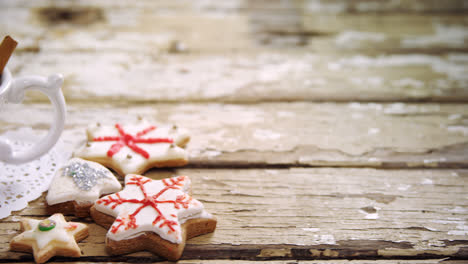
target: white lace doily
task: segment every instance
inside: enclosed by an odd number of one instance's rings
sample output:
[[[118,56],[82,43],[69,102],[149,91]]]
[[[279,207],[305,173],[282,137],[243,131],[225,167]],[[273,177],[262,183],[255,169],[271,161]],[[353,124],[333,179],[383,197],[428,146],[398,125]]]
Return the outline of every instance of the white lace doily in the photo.
[[[28,204],[28,202],[37,199],[42,193],[47,190],[54,175],[57,169],[61,167],[70,157],[71,153],[65,151],[59,139],[59,142],[46,154],[39,159],[31,162],[19,165],[6,164],[0,161],[0,219],[8,217],[12,211],[17,211],[25,208]],[[28,149],[44,136],[44,134],[39,135],[30,128],[24,128],[14,131],[9,131],[0,136],[9,140],[14,144],[14,151],[19,150]]]

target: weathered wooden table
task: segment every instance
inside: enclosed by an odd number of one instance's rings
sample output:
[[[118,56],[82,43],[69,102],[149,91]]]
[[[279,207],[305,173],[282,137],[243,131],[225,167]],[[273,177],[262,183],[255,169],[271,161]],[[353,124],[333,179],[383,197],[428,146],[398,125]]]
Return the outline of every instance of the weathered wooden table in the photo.
[[[252,261],[279,263],[466,263],[468,259],[468,11],[467,0],[426,1],[328,0],[281,1],[277,0],[187,1],[18,1],[0,0],[0,35],[11,34],[20,43],[8,66],[14,75],[64,73],[65,79],[63,89],[68,105],[68,115],[62,139],[72,150],[85,138],[85,127],[92,122],[131,121],[140,116],[162,122],[175,123],[191,130],[190,164],[184,168],[150,171],[145,174],[156,179],[182,173],[193,179],[194,195],[219,219],[216,233],[190,239],[180,263],[242,263]],[[49,262],[152,262],[165,260],[146,252],[108,257],[104,247],[105,230],[88,219],[67,218],[89,223],[91,235],[80,244],[84,255],[81,259],[55,257]],[[27,107],[18,106],[0,117],[0,131],[29,126],[38,131],[46,131],[51,109],[45,98],[31,92],[26,99]],[[8,252],[9,240],[18,233],[20,216],[44,218],[44,197],[0,222],[0,262],[32,261],[31,254]]]

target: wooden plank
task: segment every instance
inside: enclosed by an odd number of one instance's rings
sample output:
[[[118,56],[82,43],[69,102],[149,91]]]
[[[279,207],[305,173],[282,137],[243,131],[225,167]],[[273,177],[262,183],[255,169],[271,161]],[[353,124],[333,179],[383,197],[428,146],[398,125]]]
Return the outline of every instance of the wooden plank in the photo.
[[[351,15],[347,14],[334,16],[328,15],[311,14],[304,16],[302,32],[315,32],[326,36],[318,38],[312,36],[304,45],[317,52],[354,52],[378,54],[383,53],[397,53],[401,54],[414,53],[439,54],[454,52],[468,52],[468,46],[465,40],[468,38],[468,20],[466,15],[450,15],[398,14]]]
[[[161,123],[176,124],[191,131],[191,141],[188,145],[191,166],[225,167],[286,166],[341,166],[391,168],[426,168],[441,167],[464,168],[468,167],[467,128],[468,105],[464,104],[374,104],[351,103],[347,104],[323,103],[274,103],[247,105],[192,104],[110,104],[102,103],[72,104],[68,106],[67,125],[61,139],[71,152],[85,142],[85,128],[91,123],[96,122],[112,124],[116,122],[135,122],[139,116]],[[46,104],[28,104],[27,106],[19,105],[7,105],[0,119],[0,131],[30,126],[39,133],[47,130],[51,114],[50,106]]]
[[[209,7],[203,5],[177,4],[167,6],[152,2],[134,6],[114,5],[105,2],[92,5],[75,2],[65,2],[59,5],[50,6],[48,2],[22,4],[18,7],[11,7],[0,10],[1,17],[0,30],[13,35],[20,40],[19,51],[59,50],[63,52],[74,51],[104,51],[115,50],[129,52],[143,51],[155,54],[170,51],[171,43],[178,42],[184,45],[184,52],[199,53],[223,53],[242,50],[257,50],[291,47],[308,52],[333,53],[358,51],[364,53],[430,53],[467,52],[468,19],[465,14],[467,7],[460,7],[460,2],[444,5],[454,12],[437,14],[436,10],[447,10],[435,4],[421,5],[431,13],[404,13],[405,5],[389,7],[367,3],[390,13],[360,12],[327,12],[326,4],[309,3],[298,1],[268,1],[268,6],[275,8],[257,8],[266,4],[262,1],[254,1],[243,4],[231,3],[231,11],[226,11],[222,4]],[[328,4],[332,6],[341,6],[347,11],[348,2]],[[353,3],[358,7],[364,3]]]
[[[94,5],[67,2],[51,7],[48,2],[28,2],[0,9],[0,32],[8,32],[19,40],[19,49],[8,66],[16,75],[62,73],[66,76],[65,90],[68,100],[99,97],[104,100],[115,98],[130,100],[163,101],[200,101],[247,102],[270,101],[433,101],[466,102],[468,97],[467,89],[468,17],[458,13],[426,14],[391,13],[386,14],[314,12],[316,4],[298,1],[274,2],[274,8],[257,8],[265,2],[218,4],[236,6],[228,13],[221,7],[206,8],[184,2],[174,4],[147,2],[132,7],[100,1]],[[443,7],[431,1],[423,6],[433,10]],[[446,4],[455,10],[460,4],[458,0]],[[352,5],[359,6],[363,1],[351,1]],[[347,4],[336,0],[330,5]],[[101,93],[103,86],[112,87]],[[414,4],[405,1],[402,6]],[[319,6],[328,4],[320,1]]]
[[[23,76],[32,74],[47,75],[58,72],[66,76],[63,90],[68,102],[89,101],[109,101],[117,99],[122,102],[222,102],[249,103],[279,101],[395,102],[428,101],[453,102],[467,102],[468,92],[465,88],[468,81],[468,59],[463,55],[424,55],[408,54],[375,56],[355,55],[326,55],[297,53],[293,52],[275,53],[210,55],[168,55],[154,56],[144,53],[130,55],[124,52],[105,52],[97,54],[93,52],[43,52],[39,53],[24,53],[14,56],[9,64],[15,76]],[[31,101],[45,101],[45,97],[34,94],[27,98]]]
[[[4,8],[0,9],[0,32],[7,32],[19,40],[18,51],[60,50],[65,51],[76,50],[119,50],[128,52],[147,51],[155,54],[167,51],[173,41],[182,41],[192,52],[217,50],[222,52],[249,44],[249,36],[245,16],[240,17],[236,13],[226,14],[217,8],[219,15],[205,14],[200,14],[196,6],[190,9],[186,9],[184,4],[178,4],[175,13],[157,3],[151,2],[151,6],[146,5],[120,6],[93,5],[68,2],[52,6],[49,2],[36,3],[28,2],[24,6]]]
[[[186,175],[192,178],[194,196],[205,204],[206,208],[218,218],[219,224],[216,233],[195,238],[189,241],[183,259],[232,259],[255,260],[324,259],[357,259],[380,258],[395,259],[408,258],[429,259],[450,257],[468,259],[468,245],[466,224],[468,213],[468,203],[466,197],[468,189],[464,179],[468,174],[468,170],[396,170],[309,168],[305,169],[260,169],[240,170],[180,169],[172,171],[152,171],[146,175],[158,180],[171,174]],[[104,235],[106,230],[92,223],[87,219],[82,219],[90,225],[90,236],[80,244],[85,255],[83,261],[156,261],[161,259],[145,252],[122,256],[108,257],[104,249]],[[0,259],[30,259],[28,254],[8,252],[8,242],[18,231],[18,220],[21,215],[38,217],[46,216],[43,197],[24,210],[0,222]]]
[[[202,12],[218,12],[222,11],[231,12],[242,12],[247,9],[278,10],[284,10],[290,8],[292,2],[294,5],[303,6],[310,12],[323,13],[353,13],[398,12],[402,13],[406,12],[415,13],[443,13],[462,12],[467,10],[466,0],[447,0],[442,3],[436,0],[404,0],[396,2],[383,2],[376,0],[295,0],[291,1],[271,0],[250,0],[244,1],[240,0],[218,1],[197,1],[175,0],[164,0],[155,2],[150,0],[141,0],[136,3],[131,0],[114,1],[106,0],[100,1],[95,1],[91,4],[87,2],[69,2],[69,1],[54,3],[55,6],[63,7],[98,6],[104,8],[133,8],[137,7],[148,8],[157,8],[169,12],[179,12],[185,10],[192,10]],[[50,6],[50,2],[46,0],[37,0],[33,2],[25,0],[18,0],[14,1],[2,1],[3,6],[11,8],[14,7],[37,7]]]
[[[345,264],[394,264],[396,260],[316,260],[311,261],[307,260],[301,260],[273,261],[248,261],[242,260],[241,263],[252,264],[266,263],[277,264],[328,264],[332,263],[341,264],[347,263]],[[441,263],[446,264],[459,264],[464,263],[464,260],[455,260],[439,259],[417,260],[411,260],[403,259],[401,260],[397,260],[399,264],[437,264]],[[178,262],[179,264],[212,263],[218,263],[222,264],[227,263],[239,263],[239,260],[183,260]]]
[[[320,53],[329,53],[358,52],[366,54],[397,53],[425,53],[436,54],[452,52],[468,52],[466,41],[468,34],[468,20],[465,14],[468,12],[461,7],[456,11],[449,13],[444,13],[444,8],[435,7],[427,1],[424,7],[429,9],[413,12],[407,3],[401,3],[392,7],[379,2],[365,1],[329,1],[321,3],[320,1],[311,1],[302,3],[298,1],[272,1],[282,3],[281,6],[285,9],[249,9],[249,26],[255,34],[253,38],[258,40],[261,44],[280,46],[291,46],[295,48]],[[253,6],[265,4],[254,1]],[[364,10],[364,6],[368,6],[368,10]],[[418,1],[410,1],[414,3]]]
[[[466,1],[462,0],[451,0],[442,2],[435,0],[406,0],[391,2],[393,1],[365,0],[306,0],[302,1],[294,1],[297,3],[308,12],[317,14],[330,13],[328,14],[351,13],[355,14],[370,13],[377,14],[400,13],[424,13],[429,14],[452,13],[462,13],[467,11]],[[258,5],[258,8],[265,8],[266,2],[270,3],[271,1],[262,1],[254,0],[248,2]],[[281,1],[277,0],[272,2],[281,8],[285,4],[281,5]]]
[[[402,264],[441,264],[439,263],[448,264],[462,264],[467,262],[464,260],[432,259],[416,260],[400,259],[402,260],[336,260],[293,260],[279,261],[275,260],[263,261],[232,260],[203,260],[195,259],[193,260],[180,260],[176,263],[181,264],[225,264],[234,264],[238,263],[249,264],[263,264],[267,263],[272,264],[335,264],[393,264],[397,261],[397,263]],[[88,263],[101,263],[97,261],[90,262],[74,261],[73,263],[77,264]],[[51,261],[46,263],[53,264],[62,263],[64,262],[60,262]],[[102,260],[102,262],[109,263],[125,263],[123,262],[111,262]],[[157,263],[166,264],[175,263],[162,261]],[[14,262],[20,264],[29,263],[31,262]]]
[[[243,261],[235,260],[183,260],[176,263],[183,264],[214,263],[219,263],[221,264],[230,263],[263,264],[265,263],[278,264],[328,264],[332,263],[341,264],[345,263],[348,264],[357,264],[355,263],[364,264],[391,264],[395,263],[395,260],[312,260],[301,260],[271,261],[249,261],[241,260]],[[435,259],[413,260],[402,260],[398,260],[398,264],[436,264],[440,263],[447,264],[462,264],[464,260],[453,260]]]

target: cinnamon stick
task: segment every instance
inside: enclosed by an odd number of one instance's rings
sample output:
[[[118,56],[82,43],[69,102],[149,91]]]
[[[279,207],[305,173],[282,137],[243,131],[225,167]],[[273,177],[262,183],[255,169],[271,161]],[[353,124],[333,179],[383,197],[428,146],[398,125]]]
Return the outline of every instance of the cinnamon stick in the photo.
[[[6,36],[0,45],[0,76],[3,72],[3,70],[7,63],[11,55],[16,47],[18,43],[12,38],[10,36]]]

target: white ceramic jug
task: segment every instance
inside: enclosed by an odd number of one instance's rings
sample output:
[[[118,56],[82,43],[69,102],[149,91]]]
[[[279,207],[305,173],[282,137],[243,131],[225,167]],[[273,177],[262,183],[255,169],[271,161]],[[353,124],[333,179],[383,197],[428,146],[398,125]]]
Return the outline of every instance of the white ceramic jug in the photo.
[[[34,160],[48,152],[55,144],[59,138],[63,130],[64,126],[66,111],[65,101],[61,89],[63,82],[63,77],[58,74],[51,75],[47,78],[39,76],[29,76],[14,79],[9,71],[6,67],[1,75],[0,96],[0,111],[2,111],[1,106],[6,103],[21,103],[24,98],[25,90],[32,89],[38,90],[47,95],[54,108],[54,119],[47,135],[37,143],[30,149],[19,152],[14,150],[11,143],[6,139],[0,138],[0,161],[13,164],[19,164]]]

